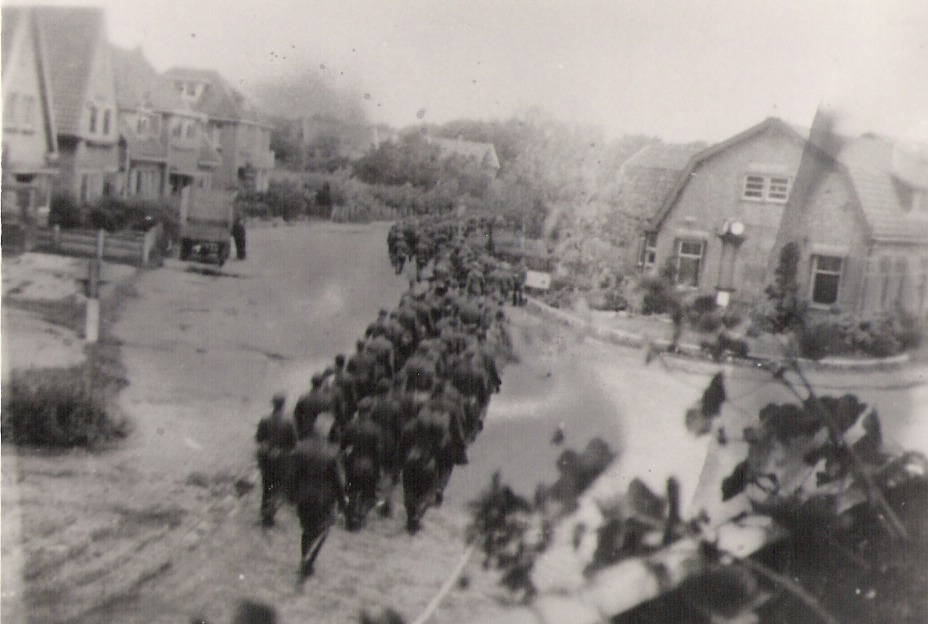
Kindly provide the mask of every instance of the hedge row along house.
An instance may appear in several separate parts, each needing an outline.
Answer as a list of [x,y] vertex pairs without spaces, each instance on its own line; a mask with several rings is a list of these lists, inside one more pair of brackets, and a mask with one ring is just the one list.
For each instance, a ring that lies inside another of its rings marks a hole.
[[658,204],[639,242],[637,265],[642,274],[667,273],[681,289],[712,296],[722,305],[754,306],[765,299],[764,288],[772,282],[783,246],[790,242],[798,245],[800,259],[797,277],[800,297],[814,310],[869,314],[901,308],[924,317],[928,311],[928,202],[924,201],[928,182],[928,161],[908,158],[905,174],[900,168],[899,143],[879,136],[841,137],[815,124],[812,133],[772,117],[732,137],[693,154],[676,175],[663,176],[664,188],[656,190]]
[[[155,199],[176,195],[185,187],[266,190],[269,171],[274,167],[274,154],[269,148],[269,124],[215,72],[177,69],[159,75],[138,50],[124,50],[109,45],[104,10],[96,7],[50,6],[2,7],[3,161],[3,224],[44,224],[53,195],[67,195],[80,204],[92,204],[104,197]],[[193,83],[175,79],[188,71],[204,79]]]

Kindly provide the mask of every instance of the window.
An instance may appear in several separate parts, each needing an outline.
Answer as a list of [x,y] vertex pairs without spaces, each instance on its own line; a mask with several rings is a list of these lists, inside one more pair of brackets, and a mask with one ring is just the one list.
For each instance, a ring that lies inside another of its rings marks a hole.
[[791,185],[791,178],[780,176],[768,176],[752,174],[745,176],[743,189],[742,198],[753,201],[765,201],[779,203],[785,203],[788,198]]
[[152,134],[156,134],[160,133],[160,116],[156,114],[148,117],[149,124],[150,130]]
[[140,114],[137,123],[137,133],[141,135],[147,134],[149,125],[149,120],[147,116],[148,115]]
[[103,127],[102,131],[104,136],[109,135],[110,131],[111,119],[112,111],[108,109],[104,111],[103,118]]
[[769,179],[767,196],[770,201],[787,202],[790,182],[788,178],[780,177],[771,177]]
[[98,119],[98,112],[95,106],[91,106],[89,114],[89,132],[94,135],[97,131]]
[[833,305],[837,302],[843,262],[842,258],[834,256],[812,255],[812,291],[811,298],[813,304],[827,306]]
[[643,234],[640,241],[638,266],[640,270],[645,270],[654,266],[656,259],[656,253],[657,233],[652,232]]
[[180,138],[182,135],[182,122],[178,121],[172,126],[171,133],[172,137],[176,138]]
[[196,135],[196,127],[194,123],[188,123],[186,126],[186,139],[194,139]]
[[765,179],[761,176],[750,176],[750,175],[745,178],[743,197],[747,199],[755,199],[762,200],[764,196]]
[[80,186],[79,197],[82,202],[86,203],[89,199],[89,186],[90,182],[89,178],[89,174],[81,174],[80,179],[81,181]]
[[695,287],[698,285],[700,270],[705,247],[705,242],[701,240],[678,240],[676,254],[676,283],[683,285]]

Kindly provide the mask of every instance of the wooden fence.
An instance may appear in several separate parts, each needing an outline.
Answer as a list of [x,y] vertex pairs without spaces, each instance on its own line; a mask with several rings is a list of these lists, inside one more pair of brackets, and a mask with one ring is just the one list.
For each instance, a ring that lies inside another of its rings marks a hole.
[[67,255],[73,255],[83,257],[100,257],[104,260],[137,266],[149,266],[156,258],[155,247],[161,236],[162,226],[159,224],[145,232],[131,232],[109,233],[103,230],[62,230],[56,226],[46,229],[36,230],[32,250]]

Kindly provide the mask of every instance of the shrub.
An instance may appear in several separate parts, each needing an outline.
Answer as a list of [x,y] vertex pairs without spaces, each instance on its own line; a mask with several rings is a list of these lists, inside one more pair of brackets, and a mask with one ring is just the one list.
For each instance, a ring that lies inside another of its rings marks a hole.
[[883,358],[897,355],[920,345],[924,328],[915,317],[901,310],[869,317],[860,318],[850,315],[835,315],[808,322],[798,333],[800,352],[802,356],[811,359],[820,359],[827,356],[842,355],[861,355],[870,357]]
[[670,281],[662,277],[648,277],[641,280],[640,287],[644,292],[641,311],[643,315],[658,314],[662,314],[670,312],[678,305],[678,298]]
[[110,415],[101,393],[89,391],[84,382],[84,366],[64,369],[49,369],[14,373],[3,393],[2,431],[3,438],[16,443],[58,448],[87,447],[92,448],[125,437],[128,433],[128,421]]
[[83,227],[85,220],[85,215],[79,203],[73,195],[66,193],[56,193],[51,199],[49,217],[49,226],[59,225],[62,229],[76,228]]

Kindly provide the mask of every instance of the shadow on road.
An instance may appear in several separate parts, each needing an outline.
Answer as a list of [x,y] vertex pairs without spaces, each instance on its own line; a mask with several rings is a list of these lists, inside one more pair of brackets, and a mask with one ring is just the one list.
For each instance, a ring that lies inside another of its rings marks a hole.
[[223,277],[240,278],[245,277],[244,275],[237,273],[226,271],[219,268],[200,266],[187,266],[185,270],[189,273],[193,273],[208,276]]

